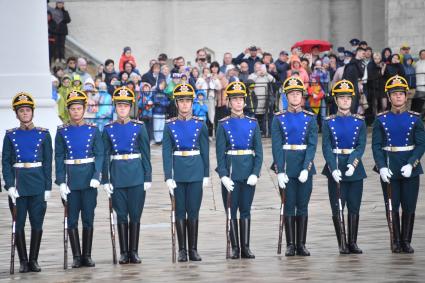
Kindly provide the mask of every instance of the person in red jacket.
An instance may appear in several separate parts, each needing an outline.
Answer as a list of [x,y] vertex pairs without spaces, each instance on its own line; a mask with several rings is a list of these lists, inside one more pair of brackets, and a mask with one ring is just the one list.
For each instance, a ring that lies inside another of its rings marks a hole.
[[131,63],[135,69],[136,65],[136,61],[133,55],[132,54],[131,48],[127,46],[128,47],[124,47],[123,52],[120,58],[119,64],[119,68],[120,72],[123,72],[124,70],[124,65],[127,61]]

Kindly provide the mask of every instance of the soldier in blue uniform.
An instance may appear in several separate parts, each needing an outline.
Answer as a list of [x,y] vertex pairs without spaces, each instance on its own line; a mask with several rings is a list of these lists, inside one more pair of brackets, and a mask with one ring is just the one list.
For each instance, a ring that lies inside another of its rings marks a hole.
[[[222,183],[222,194],[224,206],[226,207],[228,194],[231,194],[231,206],[230,237],[232,249],[231,259],[246,258],[256,258],[249,248],[250,238],[251,207],[254,196],[255,189],[260,173],[263,157],[261,135],[258,123],[256,119],[244,115],[245,97],[246,99],[246,86],[241,82],[232,82],[226,87],[225,94],[229,100],[229,105],[231,109],[231,115],[224,118],[219,121],[216,135],[216,143],[217,171]],[[238,208],[240,215],[239,225],[240,231],[240,246],[239,244],[238,233],[237,212]]]
[[[94,267],[95,263],[91,257],[93,234],[93,225],[95,210],[97,202],[97,189],[100,184],[100,175],[103,165],[103,143],[100,131],[96,125],[90,123],[86,123],[83,118],[87,103],[87,97],[84,92],[77,90],[73,90],[67,94],[66,103],[69,112],[70,122],[58,127],[55,139],[55,156],[56,178],[55,183],[59,186],[61,196],[68,209],[68,230],[69,238],[73,255],[73,268],[77,268],[83,266]],[[81,254],[78,228],[78,222],[80,211],[83,227],[82,252]]]
[[272,150],[275,170],[278,174],[277,176],[279,187],[286,190],[285,208],[284,212],[285,218],[285,230],[287,246],[285,256],[293,256],[296,254],[302,256],[309,256],[310,253],[305,246],[307,233],[308,211],[308,205],[312,190],[312,183],[313,175],[316,173],[313,161],[315,155],[318,138],[318,129],[316,117],[313,113],[303,110],[301,106],[303,93],[305,89],[302,81],[296,77],[289,77],[283,84],[284,91],[286,94],[288,102],[288,111],[275,113],[272,125]]
[[126,87],[120,87],[115,90],[113,94],[113,102],[114,102],[118,119],[106,125],[103,131],[103,136],[105,151],[105,159],[102,174],[102,183],[106,192],[112,197],[112,204],[117,216],[117,224],[121,254],[119,264],[136,263],[142,263],[138,253],[140,222],[145,200],[146,191],[151,188],[152,169],[150,159],[150,149],[148,133],[143,122],[129,119],[131,107],[135,101],[135,96],[133,91]]
[[200,261],[201,258],[197,250],[198,227],[199,211],[202,199],[202,191],[203,187],[207,186],[209,178],[209,153],[208,130],[206,125],[203,121],[196,117],[192,116],[192,106],[195,93],[193,87],[189,84],[184,83],[178,85],[174,88],[173,93],[178,113],[177,117],[167,120],[164,129],[163,144],[162,152],[164,173],[167,186],[171,195],[175,196],[176,209],[175,214],[179,249],[178,258],[179,263],[187,261],[186,230],[188,234],[189,260],[194,261]]
[[[392,202],[393,214],[392,212],[393,224],[393,252],[397,253],[404,252],[413,254],[414,250],[411,246],[416,206],[419,189],[419,175],[423,173],[420,160],[425,150],[425,137],[424,126],[420,118],[420,114],[406,109],[408,84],[405,78],[397,75],[392,77],[386,82],[385,89],[391,103],[391,110],[379,113],[373,125],[372,144],[372,150],[376,166],[375,168],[380,174],[383,193],[386,204],[387,202],[387,183],[391,183]],[[400,230],[400,218],[399,214],[400,204],[402,208],[401,233]]]
[[[34,113],[35,104],[31,94],[20,92],[12,99],[12,106],[20,123],[19,127],[7,130],[3,143],[2,156],[2,171],[5,184],[5,188],[8,192],[9,198],[9,204],[11,208],[16,205],[16,232],[15,236],[16,246],[20,262],[20,268],[19,272],[23,273],[31,271],[34,272],[42,271],[37,262],[42,234],[42,228],[47,205],[47,201],[50,197],[52,182],[52,144],[50,135],[48,130],[40,127],[35,127],[32,121]],[[27,215],[28,213],[31,226],[31,238],[29,260],[27,254],[24,229]]]
[[[350,110],[353,96],[355,95],[353,84],[347,80],[340,80],[334,86],[332,91],[338,110],[336,114],[329,116],[324,120],[322,128],[323,134],[322,148],[326,164],[322,172],[328,179],[328,190],[330,203],[332,211],[332,216],[340,253],[345,254],[353,253],[359,255],[362,251],[357,245],[357,237],[359,221],[359,213],[363,190],[363,179],[366,178],[366,173],[361,160],[366,144],[366,138],[367,132],[364,117],[356,114],[352,114]],[[338,214],[339,210],[339,204],[337,196],[337,183],[340,184],[342,207],[347,203],[348,213],[348,248],[341,244],[342,234],[340,230]]]

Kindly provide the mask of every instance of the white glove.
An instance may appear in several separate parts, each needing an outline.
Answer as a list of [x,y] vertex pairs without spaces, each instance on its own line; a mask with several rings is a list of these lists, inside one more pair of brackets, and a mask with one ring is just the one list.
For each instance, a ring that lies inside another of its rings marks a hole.
[[204,188],[208,186],[209,184],[209,178],[208,177],[204,177],[203,180],[202,188],[203,187]]
[[222,183],[229,192],[233,191],[234,187],[234,183],[229,177],[225,176],[224,175],[221,179],[221,181]]
[[151,188],[152,184],[151,182],[145,182],[144,185],[144,191],[147,191]]
[[168,188],[171,195],[174,196],[174,190],[177,186],[176,183],[173,179],[167,179],[166,182],[166,184]]
[[301,171],[299,175],[298,179],[301,183],[305,183],[307,181],[308,177],[308,171],[309,170],[305,169]]
[[339,183],[342,179],[342,174],[340,170],[338,169],[337,169],[332,172],[332,176],[335,181],[335,182]]
[[70,192],[69,187],[64,183],[63,183],[59,186],[61,197],[64,201],[67,201],[67,194],[71,193]]
[[112,184],[110,183],[106,183],[108,184],[104,184],[103,187],[104,190],[107,194],[109,198],[113,193],[113,189],[114,189]]
[[90,183],[90,187],[94,188],[98,188],[100,186],[100,182],[99,181],[95,179],[91,179]]
[[16,200],[19,196],[19,195],[15,187],[10,187],[8,190],[8,194],[11,199],[14,205],[15,203],[16,205]]
[[401,173],[405,178],[409,178],[411,175],[413,167],[411,164],[408,164],[404,165],[401,169]]
[[345,172],[345,176],[350,177],[352,176],[355,170],[354,166],[352,164],[348,164],[347,166],[348,170]]
[[379,172],[382,180],[383,182],[390,183],[390,179],[393,174],[389,168],[385,167],[381,168]]
[[256,175],[252,174],[248,177],[247,182],[247,184],[251,186],[255,186],[256,185],[258,181],[258,177]]
[[286,188],[286,183],[290,182],[289,181],[289,179],[286,173],[278,173],[277,178],[278,180],[278,184],[280,188]]
[[50,199],[51,195],[51,191],[45,191],[44,198],[45,202],[46,202]]

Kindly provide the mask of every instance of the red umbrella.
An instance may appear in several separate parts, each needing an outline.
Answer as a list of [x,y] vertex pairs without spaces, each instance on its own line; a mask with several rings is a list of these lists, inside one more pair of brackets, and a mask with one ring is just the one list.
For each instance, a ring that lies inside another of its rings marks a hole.
[[304,41],[300,41],[294,44],[291,49],[296,48],[300,48],[303,53],[310,53],[312,48],[315,46],[318,46],[320,51],[321,52],[331,50],[329,49],[333,46],[332,45],[330,42],[322,40],[302,40]]

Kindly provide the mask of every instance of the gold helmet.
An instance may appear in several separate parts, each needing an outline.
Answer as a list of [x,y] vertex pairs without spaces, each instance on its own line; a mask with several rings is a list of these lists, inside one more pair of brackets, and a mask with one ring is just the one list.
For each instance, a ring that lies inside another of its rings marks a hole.
[[131,104],[135,102],[135,95],[133,91],[127,87],[123,86],[118,88],[114,91],[112,99],[114,103],[127,103],[131,105]]
[[296,77],[290,77],[286,79],[283,84],[283,89],[286,94],[291,93],[289,92],[297,90],[303,92],[305,91],[304,83],[300,78]]
[[332,93],[331,91],[332,96],[353,96],[355,95],[354,86],[350,81],[344,79],[335,83],[335,84],[332,89]]
[[16,94],[12,100],[12,106],[14,111],[18,110],[21,107],[25,107],[23,106],[29,107],[33,109],[35,108],[35,105],[33,97],[28,93],[24,92],[20,92]]
[[239,97],[245,97],[247,96],[247,92],[246,85],[242,82],[236,81],[229,84],[228,84],[225,90],[224,95],[228,97],[228,98]]
[[192,101],[195,97],[195,92],[193,87],[192,86],[192,85],[185,83],[181,83],[176,86],[173,91],[173,96],[175,100],[184,99],[192,99]]
[[400,91],[406,93],[409,89],[409,87],[407,81],[404,77],[397,75],[394,76],[388,79],[385,85],[385,92],[387,92],[389,94],[396,91]]
[[87,104],[87,100],[88,100],[87,96],[84,91],[78,90],[71,90],[67,95],[66,99],[66,103],[67,107],[71,106],[73,104],[80,104],[84,106]]

